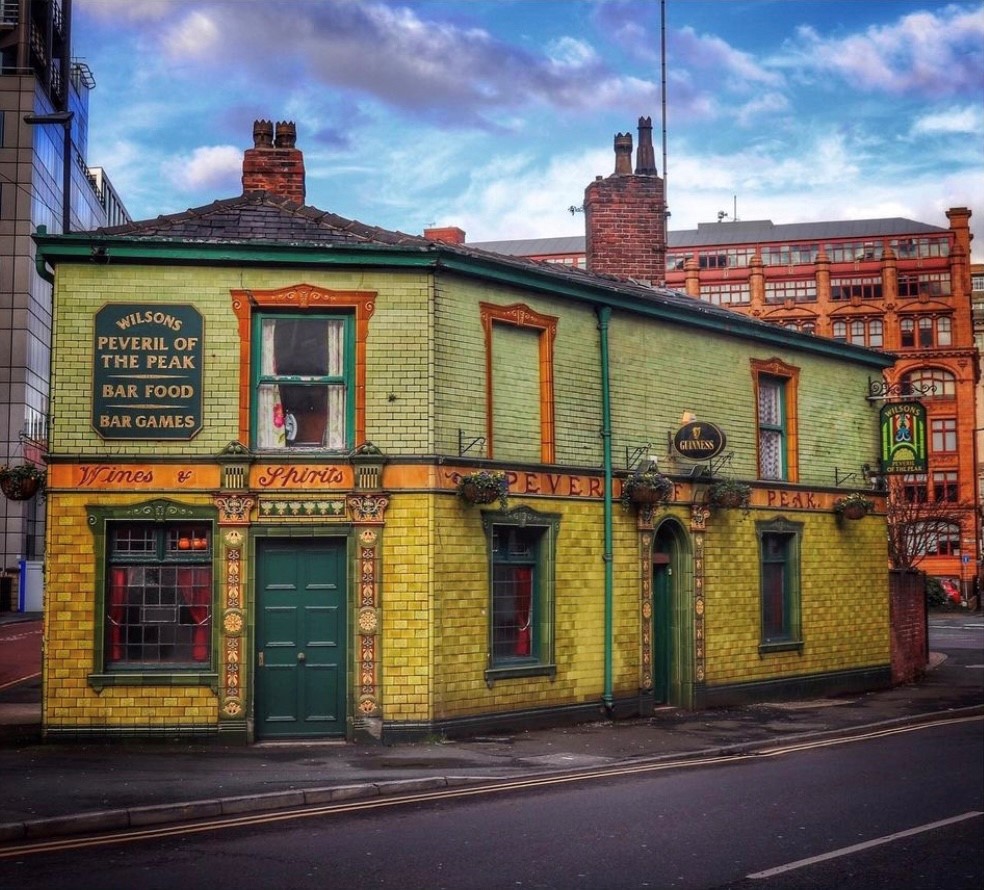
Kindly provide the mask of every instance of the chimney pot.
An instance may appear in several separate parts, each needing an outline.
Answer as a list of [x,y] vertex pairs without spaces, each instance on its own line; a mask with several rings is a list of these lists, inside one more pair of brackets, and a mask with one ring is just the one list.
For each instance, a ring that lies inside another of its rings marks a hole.
[[276,128],[276,137],[274,145],[278,148],[286,148],[291,149],[295,147],[296,139],[296,128],[294,122],[285,122],[278,122]]
[[273,147],[273,126],[272,122],[264,120],[255,120],[253,127],[254,148]]

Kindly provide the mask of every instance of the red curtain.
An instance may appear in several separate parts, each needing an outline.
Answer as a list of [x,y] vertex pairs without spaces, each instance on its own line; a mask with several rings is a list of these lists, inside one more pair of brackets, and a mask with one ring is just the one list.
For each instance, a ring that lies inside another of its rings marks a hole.
[[115,567],[110,569],[109,604],[108,616],[109,620],[109,661],[116,661],[122,660],[124,656],[123,633],[123,623],[125,615],[127,569],[120,567]]
[[514,574],[516,589],[515,599],[517,628],[515,656],[529,656],[531,652],[531,617],[532,595],[532,567],[517,567]]
[[193,631],[193,660],[197,662],[207,662],[209,658],[211,585],[209,569],[180,568],[177,573],[178,588],[195,624]]

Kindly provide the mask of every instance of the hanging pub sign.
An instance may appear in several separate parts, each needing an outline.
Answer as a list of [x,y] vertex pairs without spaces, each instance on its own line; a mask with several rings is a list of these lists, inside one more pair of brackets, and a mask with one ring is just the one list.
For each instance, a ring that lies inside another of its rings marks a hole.
[[692,421],[681,426],[674,435],[673,444],[676,451],[685,458],[695,461],[708,460],[719,455],[725,449],[727,442],[726,437],[723,431],[713,423],[701,421]]
[[109,304],[98,311],[94,322],[92,425],[104,439],[189,440],[202,428],[202,389],[203,319],[197,309],[189,305]]
[[881,459],[882,471],[887,474],[916,473],[925,473],[927,468],[926,409],[919,401],[907,401],[884,405],[880,412],[881,446]]

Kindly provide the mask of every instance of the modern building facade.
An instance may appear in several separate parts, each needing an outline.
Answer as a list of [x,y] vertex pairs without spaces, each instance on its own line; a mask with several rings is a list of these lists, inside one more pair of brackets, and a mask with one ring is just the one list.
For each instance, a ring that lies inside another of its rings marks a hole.
[[[71,58],[71,0],[1,0],[0,5],[0,465],[32,462],[42,466],[47,452],[51,308],[51,285],[36,271],[33,234],[42,227],[51,234],[126,222],[130,217],[102,169],[86,166],[90,93],[95,84],[88,66]],[[0,497],[0,570],[16,590],[21,561],[39,562],[43,559],[44,502],[39,496],[23,502]]]
[[[636,280],[657,281],[711,305],[720,306],[791,330],[892,353],[897,359],[881,380],[873,377],[868,394],[874,403],[917,398],[927,407],[929,464],[925,472],[909,474],[905,480],[906,496],[919,501],[941,502],[949,520],[925,538],[919,568],[934,576],[959,582],[967,597],[975,591],[981,572],[981,552],[977,406],[980,376],[971,305],[969,208],[950,208],[946,228],[900,218],[779,224],[768,221],[721,221],[663,235],[654,218],[662,213],[662,187],[648,203],[624,200],[632,186],[653,188],[656,170],[633,170],[620,159],[632,137],[622,133],[615,137],[616,173],[589,184],[585,194],[586,238],[576,237],[468,243],[475,249],[563,264]],[[612,193],[608,205],[618,224],[606,224],[624,247],[621,254],[596,256],[600,240],[593,192],[602,187]],[[640,120],[640,146],[649,143],[648,120]],[[859,467],[841,470],[832,484],[849,475],[856,479]],[[445,229],[451,239],[464,243],[464,234]],[[665,252],[665,268],[658,264]]]
[[[879,412],[865,398],[867,382],[892,364],[881,352],[764,323],[668,290],[390,232],[303,205],[304,169],[293,125],[259,122],[243,162],[243,195],[178,214],[95,232],[36,238],[55,293],[43,719],[46,738],[128,735],[218,736],[232,740],[366,736],[394,740],[653,711],[655,703],[691,707],[874,688],[892,682],[885,499],[871,494],[853,520],[833,479],[836,469],[876,460]],[[647,479],[657,487],[652,499],[631,493]],[[717,499],[728,480],[739,497]]]

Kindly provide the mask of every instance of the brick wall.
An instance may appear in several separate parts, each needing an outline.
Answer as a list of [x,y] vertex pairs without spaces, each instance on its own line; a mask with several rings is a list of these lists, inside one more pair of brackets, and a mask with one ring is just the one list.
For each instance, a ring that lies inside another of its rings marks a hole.
[[589,271],[661,285],[665,278],[664,190],[662,178],[654,176],[614,175],[604,179],[597,179],[586,188],[584,201],[587,265]]
[[895,685],[910,682],[920,676],[925,670],[928,658],[927,619],[925,592],[925,576],[922,572],[892,570],[890,574],[890,617],[892,642],[891,653],[892,680]]

